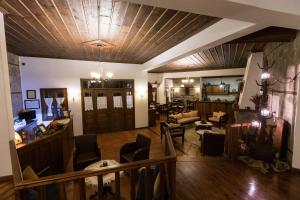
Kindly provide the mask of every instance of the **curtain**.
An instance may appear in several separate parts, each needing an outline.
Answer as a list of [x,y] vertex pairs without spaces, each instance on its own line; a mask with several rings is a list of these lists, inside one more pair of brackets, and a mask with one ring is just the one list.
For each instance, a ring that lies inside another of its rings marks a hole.
[[45,103],[47,107],[47,116],[53,116],[52,109],[53,98],[44,98]]
[[113,96],[113,102],[114,108],[122,108],[123,107],[122,102],[122,96]]
[[84,97],[84,103],[85,111],[92,111],[93,109],[93,102],[92,97],[88,96],[86,97]]
[[103,97],[97,97],[97,108],[98,110],[103,109],[107,109],[107,97],[105,96],[101,96]]
[[127,109],[132,109],[133,107],[133,97],[131,94],[126,96]]
[[57,104],[57,108],[61,108],[61,105],[64,101],[64,97],[58,97],[56,98]]

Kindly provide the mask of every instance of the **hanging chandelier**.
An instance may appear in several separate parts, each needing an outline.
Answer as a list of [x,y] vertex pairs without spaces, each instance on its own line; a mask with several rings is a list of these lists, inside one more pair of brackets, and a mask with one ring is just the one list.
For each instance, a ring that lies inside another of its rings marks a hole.
[[[104,46],[102,45],[103,41],[101,41],[100,36],[100,4],[98,0],[97,12],[98,28],[98,39],[96,40],[99,45],[96,44],[95,47],[97,47],[99,51],[99,65],[100,71],[98,72],[91,72],[90,74],[93,79],[91,82],[94,83],[98,82],[99,83],[110,80],[115,75],[111,72],[108,72],[104,73],[104,71],[102,67],[101,66],[101,48],[106,46],[104,44]],[[102,42],[101,44],[100,46],[100,42]],[[91,42],[86,42],[89,43]]]

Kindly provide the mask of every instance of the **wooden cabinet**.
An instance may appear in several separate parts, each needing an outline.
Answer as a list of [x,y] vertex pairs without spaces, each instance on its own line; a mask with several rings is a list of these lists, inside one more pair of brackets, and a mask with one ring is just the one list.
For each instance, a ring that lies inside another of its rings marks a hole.
[[[84,134],[109,132],[114,131],[130,130],[135,128],[134,96],[133,83],[127,84],[130,82],[126,79],[125,84],[120,83],[120,80],[109,80],[113,82],[110,84],[106,83],[106,85],[99,85],[99,87],[90,87],[93,84],[85,83],[90,80],[82,80],[82,104],[83,122],[83,126]],[[89,86],[89,89],[85,87]],[[120,88],[113,88],[118,87]]]

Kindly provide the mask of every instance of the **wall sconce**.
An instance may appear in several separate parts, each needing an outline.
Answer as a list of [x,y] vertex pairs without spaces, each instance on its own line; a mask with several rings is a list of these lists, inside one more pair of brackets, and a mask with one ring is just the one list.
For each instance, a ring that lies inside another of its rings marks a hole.
[[178,93],[180,89],[177,87],[175,89],[174,87],[174,92],[177,93]]
[[220,85],[218,86],[221,88],[223,88],[225,85],[225,83],[221,81]]
[[70,100],[71,98],[73,102],[78,99],[79,99],[80,95],[80,92],[78,90],[70,88],[69,90],[68,88],[68,97]]
[[261,110],[261,116],[267,117],[270,116],[270,111],[268,109],[264,108],[262,109]]
[[259,128],[261,124],[260,123],[259,121],[252,121],[251,124],[252,127]]
[[182,83],[180,86],[181,87],[185,87]]
[[198,88],[195,88],[195,92],[198,93],[200,93],[200,88],[196,87]]
[[261,75],[261,79],[264,80],[266,80],[270,78],[270,73],[266,72],[263,72]]

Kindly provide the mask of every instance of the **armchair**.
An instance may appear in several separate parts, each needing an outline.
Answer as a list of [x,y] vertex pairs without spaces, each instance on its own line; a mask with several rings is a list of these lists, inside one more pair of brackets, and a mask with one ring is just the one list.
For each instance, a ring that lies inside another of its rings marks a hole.
[[75,136],[74,138],[75,142],[74,157],[74,169],[77,170],[81,170],[88,166],[89,165],[100,160],[101,160],[101,152],[99,146],[98,148],[97,139],[97,135],[93,134],[86,134],[88,135]]
[[127,143],[122,146],[120,150],[120,163],[124,163],[136,161],[140,160],[144,160],[149,159],[149,153],[150,149],[151,139],[143,135],[139,134],[138,134],[135,142],[133,142]]
[[161,140],[164,134],[165,134],[168,129],[170,133],[170,134],[172,138],[177,137],[182,137],[182,143],[184,143],[185,127],[179,124],[169,124],[163,121],[161,121],[160,124],[160,130]]
[[219,128],[224,124],[226,124],[228,119],[228,114],[224,113],[226,112],[221,112],[221,111],[219,112],[214,112],[207,114],[207,121],[214,123],[217,123],[219,127]]

